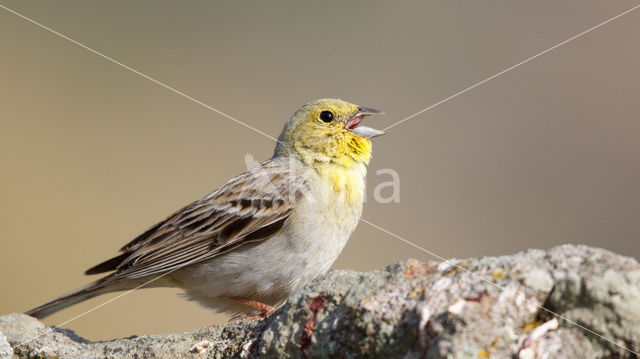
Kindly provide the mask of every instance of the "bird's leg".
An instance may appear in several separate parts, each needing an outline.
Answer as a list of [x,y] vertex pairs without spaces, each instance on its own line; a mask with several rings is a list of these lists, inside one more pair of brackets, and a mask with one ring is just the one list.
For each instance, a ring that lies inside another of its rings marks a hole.
[[236,316],[230,319],[230,321],[246,320],[250,320],[264,318],[272,314],[276,309],[276,308],[270,305],[253,300],[245,297],[239,296],[235,296],[233,297],[229,297],[229,299],[236,301],[256,310],[261,313],[258,315],[244,315]]

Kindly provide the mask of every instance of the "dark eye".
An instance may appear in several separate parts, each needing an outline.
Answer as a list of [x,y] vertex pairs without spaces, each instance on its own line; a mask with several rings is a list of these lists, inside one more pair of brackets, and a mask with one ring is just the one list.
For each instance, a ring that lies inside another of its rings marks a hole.
[[323,122],[327,123],[331,122],[334,118],[334,114],[330,111],[322,111],[320,114],[320,118]]

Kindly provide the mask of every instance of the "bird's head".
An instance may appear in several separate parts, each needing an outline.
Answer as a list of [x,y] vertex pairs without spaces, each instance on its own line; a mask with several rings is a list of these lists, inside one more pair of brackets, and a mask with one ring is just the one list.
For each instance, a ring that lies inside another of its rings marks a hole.
[[380,136],[383,132],[375,129],[360,125],[363,118],[369,115],[381,113],[379,111],[349,103],[338,99],[320,99],[305,104],[287,121],[279,137],[275,155],[295,154],[305,163],[312,164],[316,162],[325,163],[329,162],[351,168],[357,163],[367,164],[371,157],[371,143],[370,138]]

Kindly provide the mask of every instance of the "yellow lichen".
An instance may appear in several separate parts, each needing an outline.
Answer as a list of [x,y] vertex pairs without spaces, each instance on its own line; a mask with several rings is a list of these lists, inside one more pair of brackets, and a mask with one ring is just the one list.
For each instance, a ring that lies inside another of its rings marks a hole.
[[506,273],[504,269],[501,269],[501,270],[491,273],[491,278],[495,280],[496,280],[500,279],[504,277]]
[[421,287],[417,290],[412,290],[410,293],[410,295],[414,298],[415,298],[424,293],[425,290],[424,287]]
[[531,331],[535,329],[535,328],[541,324],[539,321],[536,320],[530,323],[525,324],[525,325],[523,328],[524,330]]

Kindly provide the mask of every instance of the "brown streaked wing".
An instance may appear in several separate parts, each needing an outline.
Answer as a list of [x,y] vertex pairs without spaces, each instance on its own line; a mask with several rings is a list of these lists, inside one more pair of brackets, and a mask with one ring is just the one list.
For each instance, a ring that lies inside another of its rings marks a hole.
[[120,249],[120,255],[104,262],[88,270],[86,274],[92,274],[115,270],[118,276],[136,278],[172,270],[182,266],[208,259],[251,241],[264,240],[278,231],[308,190],[308,185],[302,173],[292,167],[282,165],[276,160],[268,160],[229,181],[217,190],[205,197],[183,208],[163,221],[157,224]]

